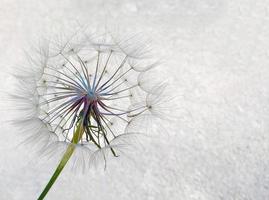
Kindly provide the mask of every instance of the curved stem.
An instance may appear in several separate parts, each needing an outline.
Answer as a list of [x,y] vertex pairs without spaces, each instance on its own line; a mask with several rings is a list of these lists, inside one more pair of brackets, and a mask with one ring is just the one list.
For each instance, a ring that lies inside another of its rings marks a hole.
[[50,189],[58,177],[72,155],[75,149],[75,144],[77,144],[81,138],[83,134],[84,130],[82,120],[80,120],[79,124],[74,134],[72,139],[72,143],[70,143],[62,158],[55,171],[51,178],[42,192],[38,198],[38,200],[43,200]]

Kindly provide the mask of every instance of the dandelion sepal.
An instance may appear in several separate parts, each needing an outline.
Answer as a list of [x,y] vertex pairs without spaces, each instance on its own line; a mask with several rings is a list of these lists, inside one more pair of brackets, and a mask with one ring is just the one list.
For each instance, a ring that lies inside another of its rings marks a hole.
[[56,180],[67,163],[71,157],[75,149],[75,145],[78,143],[82,136],[84,131],[84,129],[82,125],[82,121],[80,121],[77,129],[74,134],[72,141],[73,142],[69,144],[62,158],[55,171],[45,188],[41,194],[38,198],[38,200],[43,200],[46,195]]

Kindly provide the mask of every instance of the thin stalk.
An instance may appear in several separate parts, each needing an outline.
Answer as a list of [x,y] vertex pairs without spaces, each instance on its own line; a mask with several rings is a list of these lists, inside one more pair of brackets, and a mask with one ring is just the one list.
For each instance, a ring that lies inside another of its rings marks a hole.
[[63,156],[54,173],[49,181],[43,191],[38,198],[38,200],[43,200],[50,189],[58,177],[72,155],[75,149],[75,146],[79,141],[82,137],[84,130],[84,129],[82,121],[81,119],[74,134],[70,144],[69,145]]

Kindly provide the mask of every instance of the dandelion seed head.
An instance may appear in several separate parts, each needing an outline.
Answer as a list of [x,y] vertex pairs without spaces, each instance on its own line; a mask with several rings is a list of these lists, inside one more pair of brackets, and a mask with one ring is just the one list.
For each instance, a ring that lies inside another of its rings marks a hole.
[[[15,107],[17,111],[21,109],[21,113],[25,117],[16,120],[24,126],[24,133],[34,127],[24,125],[36,122],[35,133],[30,139],[43,146],[49,150],[44,151],[45,154],[50,154],[51,149],[61,148],[71,143],[77,126],[81,121],[84,131],[75,145],[82,151],[81,155],[91,152],[91,160],[98,160],[96,155],[101,153],[104,157],[108,152],[115,156],[119,156],[122,147],[129,143],[127,137],[144,131],[145,123],[151,124],[152,116],[162,118],[165,114],[161,108],[165,107],[162,100],[163,81],[156,81],[164,78],[150,74],[160,63],[149,56],[150,48],[147,42],[138,39],[135,35],[119,38],[111,33],[99,34],[92,34],[85,30],[81,30],[68,37],[59,38],[54,40],[45,40],[44,45],[40,45],[37,56],[29,56],[32,68],[21,69],[17,76],[19,87],[17,88],[20,92],[12,97],[17,103]],[[80,160],[79,156],[75,157],[76,163]]]

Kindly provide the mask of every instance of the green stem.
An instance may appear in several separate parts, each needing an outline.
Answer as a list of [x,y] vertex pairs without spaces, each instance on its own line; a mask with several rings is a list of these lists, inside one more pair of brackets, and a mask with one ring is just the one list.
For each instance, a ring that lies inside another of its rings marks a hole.
[[84,130],[81,120],[74,134],[72,139],[72,143],[70,143],[62,158],[55,171],[51,178],[47,184],[45,188],[38,198],[38,200],[43,200],[46,195],[58,177],[65,166],[72,155],[75,149],[75,144],[77,144],[81,138],[83,134]]

